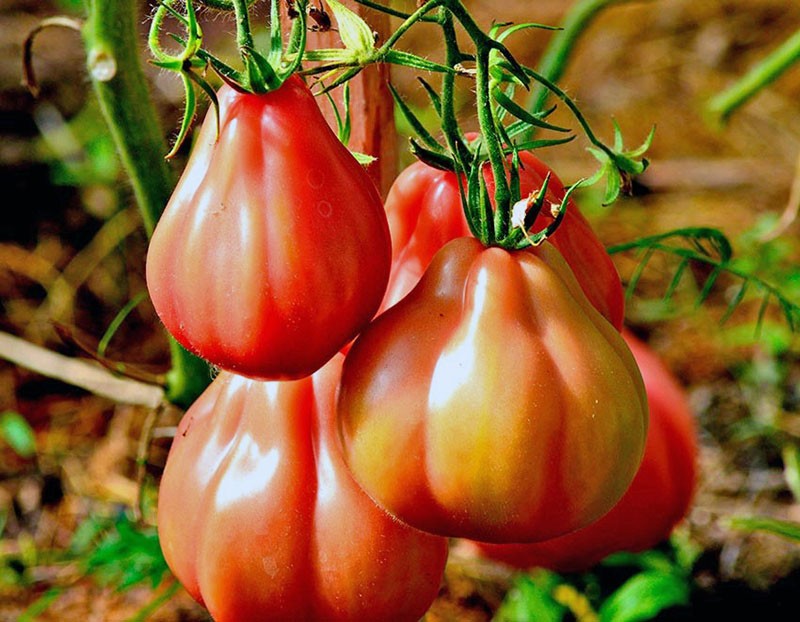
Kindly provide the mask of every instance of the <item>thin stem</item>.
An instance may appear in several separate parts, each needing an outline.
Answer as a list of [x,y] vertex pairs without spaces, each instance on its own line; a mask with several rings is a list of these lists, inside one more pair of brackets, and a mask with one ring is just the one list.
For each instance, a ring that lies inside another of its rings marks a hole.
[[730,88],[713,98],[708,105],[709,111],[723,121],[732,113],[765,87],[775,80],[791,66],[800,60],[800,30],[798,30],[774,51],[754,67],[743,77]]
[[[137,1],[133,0],[92,0],[88,5],[88,17],[83,33],[90,77],[103,114],[133,189],[143,220],[147,236],[151,235],[174,187],[174,179],[163,156],[168,151],[156,112],[147,89],[147,81],[139,61]],[[184,406],[190,404],[210,381],[206,363],[190,354],[170,338],[172,368],[167,377],[167,396],[173,402]]]
[[[442,129],[445,139],[452,154],[456,169],[455,171],[466,220],[473,235],[485,243],[489,234],[485,226],[486,218],[480,218],[481,227],[476,227],[474,207],[469,200],[467,191],[464,186],[464,177],[467,171],[468,164],[464,160],[466,148],[461,139],[455,108],[455,72],[443,74],[441,93],[441,121]],[[440,8],[439,17],[445,38],[446,64],[452,67],[462,62],[462,55],[458,47],[452,14],[445,8]]]
[[246,0],[233,0],[233,5],[235,13],[237,36],[237,45],[241,52],[242,48],[250,49],[254,49],[254,41],[250,27],[249,18],[248,4]]
[[566,93],[551,81],[537,72],[526,67],[525,72],[536,81],[543,85],[563,102],[565,103],[581,126],[587,138],[593,145],[607,154],[612,160],[616,160],[616,155],[612,149],[606,145],[595,135],[588,122],[583,115],[578,107]]
[[377,52],[376,56],[380,58],[385,55],[402,36],[416,23],[423,20],[426,14],[435,8],[447,4],[449,0],[429,0],[412,14],[407,17],[403,23],[399,25]]
[[494,207],[495,225],[495,235],[501,238],[508,234],[510,219],[510,204],[511,194],[506,177],[505,158],[496,127],[489,85],[489,65],[490,49],[481,46],[477,51],[476,58],[476,103],[479,123],[491,165],[495,188],[495,203]]
[[[380,4],[369,0],[353,0],[358,4],[371,8],[384,13],[388,15],[404,19],[410,18],[411,14],[406,13]],[[434,17],[422,17],[417,21],[423,21],[427,22],[438,23],[438,18]]]

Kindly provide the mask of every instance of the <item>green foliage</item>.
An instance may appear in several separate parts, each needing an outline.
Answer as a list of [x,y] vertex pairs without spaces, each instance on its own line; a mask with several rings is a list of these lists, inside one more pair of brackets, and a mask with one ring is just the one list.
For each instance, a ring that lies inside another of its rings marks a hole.
[[533,619],[539,622],[561,622],[567,610],[565,606],[555,601],[551,593],[561,581],[560,577],[554,573],[544,570],[537,570],[530,574],[521,574],[516,577],[514,584],[496,613],[494,620],[498,622],[526,622]]
[[765,531],[793,541],[800,541],[800,523],[785,521],[763,517],[733,517],[729,522],[732,527],[750,532],[757,531]]
[[683,578],[672,573],[666,573],[658,571],[643,571],[631,578],[625,583],[605,601],[599,611],[601,622],[637,622],[651,620],[661,611],[674,606],[685,605],[689,602],[689,587]]
[[[48,551],[36,550],[31,539],[15,559],[3,559],[0,568],[0,584],[27,584],[31,581],[28,569],[44,563],[54,564],[76,564],[82,577],[91,579],[101,586],[112,587],[115,591],[123,592],[143,583],[155,588],[162,585],[169,574],[169,570],[161,552],[155,527],[140,527],[123,513],[115,518],[92,516],[83,521],[74,533],[68,550]],[[66,590],[66,586],[55,585],[50,587],[22,613],[20,621],[35,620],[52,605]],[[150,603],[144,606],[134,620],[144,620],[173,594],[180,584],[176,582],[170,585]]]
[[671,608],[689,605],[692,591],[691,571],[698,554],[696,547],[675,537],[669,551],[653,550],[637,554],[621,553],[610,556],[594,569],[583,574],[561,575],[542,569],[535,569],[531,573],[518,575],[494,618],[496,622],[520,622],[532,620],[539,622],[559,622],[570,620],[581,622],[641,622],[654,619],[659,613]]
[[94,578],[99,584],[114,586],[117,591],[124,591],[140,583],[148,583],[153,587],[158,586],[169,571],[161,551],[156,530],[152,527],[139,527],[124,514],[112,522],[107,519],[90,518],[81,525],[74,535],[71,548],[72,555],[81,560],[85,574]]
[[0,439],[13,449],[18,455],[24,458],[29,458],[34,456],[36,452],[36,440],[34,432],[27,420],[19,413],[12,411],[5,411],[0,414]]
[[[730,299],[719,321],[724,325],[744,300],[749,290],[756,290],[760,298],[760,304],[753,332],[757,337],[763,325],[766,311],[771,302],[778,306],[790,331],[796,331],[800,326],[800,305],[793,300],[796,279],[800,274],[800,270],[794,269],[790,274],[778,275],[773,270],[769,280],[757,272],[758,265],[754,264],[753,253],[746,254],[743,259],[734,259],[731,243],[721,231],[706,227],[687,227],[637,239],[630,242],[609,247],[608,252],[612,254],[629,251],[637,251],[639,262],[628,283],[626,294],[629,299],[635,290],[650,260],[656,252],[674,256],[678,262],[672,278],[663,295],[663,301],[670,301],[691,272],[688,268],[693,264],[701,264],[709,269],[707,275],[694,285],[698,290],[695,299],[695,307],[699,307],[708,299],[721,275],[726,274],[740,280],[739,285]],[[785,277],[779,281],[771,280],[780,276]],[[773,282],[781,282],[781,287],[775,286]]]

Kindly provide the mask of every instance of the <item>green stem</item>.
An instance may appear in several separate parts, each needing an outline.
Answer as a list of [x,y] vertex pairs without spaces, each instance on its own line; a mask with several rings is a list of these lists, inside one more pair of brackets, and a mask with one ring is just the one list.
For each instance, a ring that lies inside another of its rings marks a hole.
[[542,75],[531,69],[525,68],[526,74],[545,87],[552,93],[558,97],[570,110],[575,118],[581,126],[587,138],[593,145],[607,154],[613,161],[617,161],[617,155],[611,148],[606,145],[595,135],[588,122],[581,112],[577,105],[566,93],[552,82]]
[[511,195],[506,175],[505,158],[496,127],[489,85],[489,59],[491,50],[481,46],[476,53],[476,102],[479,124],[486,147],[493,175],[495,188],[494,233],[498,239],[506,237],[509,228],[511,207],[510,203]]
[[[376,58],[382,58],[405,33],[416,23],[420,21],[425,21],[425,15],[435,8],[446,3],[447,0],[429,0],[412,14],[407,16],[404,22],[400,24],[386,41],[379,49],[375,55]],[[367,3],[360,2],[362,5]]]
[[[147,89],[147,82],[139,60],[138,37],[139,14],[136,0],[93,0],[87,4],[88,16],[83,32],[89,73],[99,104],[132,186],[149,238],[174,188],[174,179],[163,157],[167,150],[156,112]],[[184,406],[192,402],[209,382],[208,366],[203,361],[190,354],[170,338],[172,368],[167,377],[167,395],[170,400]]]
[[[395,9],[394,9],[369,0],[353,0],[358,4],[371,8],[391,16],[403,19],[408,19],[412,15]],[[438,23],[438,18],[434,17],[421,17],[419,21]]]
[[[564,18],[561,30],[554,34],[539,63],[537,72],[553,82],[557,82],[562,76],[578,40],[583,33],[603,10],[613,5],[621,4],[632,0],[579,0],[568,12]],[[529,101],[528,110],[534,113],[543,112],[551,91],[538,84],[533,90]]]
[[738,108],[769,84],[775,80],[791,66],[800,60],[800,29],[774,51],[754,67],[743,77],[730,88],[713,98],[708,105],[708,110],[718,118],[723,121]]
[[237,35],[237,45],[241,51],[241,48],[254,49],[254,42],[250,26],[249,19],[248,2],[245,0],[233,0],[235,15]]
[[[468,170],[469,162],[465,162],[465,157],[469,156],[460,133],[455,108],[455,72],[443,74],[441,92],[441,128],[449,149],[453,156],[460,195],[466,219],[473,236],[483,241],[488,239],[487,219],[485,214],[481,215],[476,214],[468,197],[468,192],[464,186],[464,177]],[[450,68],[462,62],[462,55],[458,47],[452,13],[445,8],[440,8],[439,15],[445,39],[446,63]]]

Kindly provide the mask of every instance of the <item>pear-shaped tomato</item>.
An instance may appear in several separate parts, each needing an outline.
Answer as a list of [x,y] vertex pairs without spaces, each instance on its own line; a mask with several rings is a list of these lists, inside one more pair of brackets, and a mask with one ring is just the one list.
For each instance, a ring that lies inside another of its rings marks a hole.
[[242,94],[226,86],[219,91],[219,135],[213,110],[209,111],[191,158],[154,233],[147,257],[147,284],[154,306],[165,326],[182,345],[221,368],[261,379],[290,379],[305,376],[319,368],[372,318],[382,299],[388,277],[391,254],[389,234],[381,200],[369,176],[330,130],[311,94],[300,78],[292,77],[278,90],[261,95]]
[[476,543],[482,554],[521,568],[539,566],[562,572],[584,571],[612,553],[620,551],[638,552],[651,548],[668,537],[675,525],[684,517],[690,506],[696,482],[697,439],[694,420],[685,396],[678,383],[653,351],[625,330],[622,334],[635,357],[642,374],[649,402],[650,422],[642,463],[630,487],[618,504],[597,521],[575,532],[544,542],[532,544],[495,545]]
[[171,449],[159,491],[158,528],[163,553],[171,569],[193,597],[206,606],[217,622],[245,622],[267,620],[317,620],[321,622],[365,620],[418,620],[437,596],[447,555],[447,540],[409,528],[378,508],[355,484],[343,463],[336,438],[334,417],[335,393],[341,370],[341,357],[337,357],[312,377],[295,381],[261,382],[222,372],[184,416]]
[[[392,272],[383,305],[385,309],[398,301],[414,287],[435,254],[445,243],[457,237],[470,235],[461,202],[456,174],[432,168],[421,162],[416,162],[403,171],[394,182],[386,199],[386,211],[393,244]],[[609,255],[574,201],[570,200],[563,221],[549,240],[562,253],[590,302],[619,330],[622,326],[624,311],[624,295],[619,276]],[[562,183],[549,167],[530,152],[521,152],[520,187],[523,197],[541,188],[546,176],[550,175],[544,208],[534,224],[534,231],[542,229],[551,219],[549,206],[560,204],[565,193]],[[486,165],[484,172],[490,196],[495,192],[491,169]]]
[[510,252],[499,248],[484,248],[475,238],[457,238],[441,249],[414,290],[374,321],[359,336],[345,360],[338,404],[345,458],[357,481],[380,505],[405,522],[429,532],[495,542],[527,542],[547,539],[586,525],[610,509],[627,489],[641,461],[647,426],[646,396],[635,361],[618,332],[589,303],[564,259],[548,242],[532,250]]

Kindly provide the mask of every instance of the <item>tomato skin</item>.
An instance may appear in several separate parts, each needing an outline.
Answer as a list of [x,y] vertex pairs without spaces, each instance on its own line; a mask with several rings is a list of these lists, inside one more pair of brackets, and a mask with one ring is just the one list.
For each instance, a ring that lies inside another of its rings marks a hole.
[[191,158],[152,237],[147,260],[147,284],[153,304],[164,325],[184,347],[222,368],[260,379],[294,379],[313,373],[372,318],[384,294],[390,266],[391,246],[383,205],[372,181],[328,127],[307,87],[295,76],[276,91],[263,95],[241,94],[226,86],[219,91],[220,130],[218,139],[213,110],[207,116]]
[[193,597],[206,606],[217,622],[252,620],[418,620],[437,596],[447,556],[447,540],[409,528],[378,508],[358,487],[347,471],[338,448],[333,410],[343,357],[338,356],[312,377],[286,382],[262,382],[226,373],[220,374],[182,419],[167,461],[159,492],[158,527],[163,551],[170,568]]
[[[463,213],[456,174],[436,169],[417,161],[402,172],[391,186],[385,205],[393,244],[392,273],[382,307],[387,308],[398,301],[413,288],[436,252],[451,239],[471,234]],[[591,303],[618,329],[622,327],[624,312],[624,292],[616,269],[608,253],[575,203],[570,199],[564,219],[549,240],[563,255]],[[521,152],[520,186],[523,197],[540,188],[547,175],[551,174],[543,212],[549,211],[549,203],[560,204],[565,194],[563,183],[547,165],[530,152]],[[539,230],[553,220],[544,212],[536,220],[533,230]],[[495,192],[491,169],[487,166],[484,171],[490,196]]]
[[619,551],[639,552],[649,549],[667,538],[676,524],[685,516],[691,504],[697,478],[697,439],[694,419],[683,392],[678,383],[652,350],[626,330],[622,332],[641,370],[648,397],[650,413],[650,422],[643,461],[630,487],[618,504],[597,521],[579,530],[561,537],[535,544],[496,545],[475,543],[483,555],[520,568],[544,567],[560,572],[572,572],[586,570],[612,553]]
[[362,331],[345,360],[338,405],[345,459],[355,478],[377,503],[406,523],[432,533],[495,542],[528,542],[546,539],[579,528],[602,515],[622,496],[638,467],[643,450],[647,421],[646,398],[636,363],[617,331],[591,306],[561,255],[548,242],[533,250],[511,252],[482,246],[474,237],[452,240],[437,254],[417,287]]

